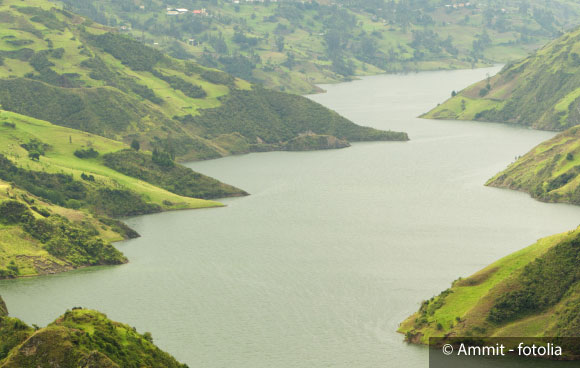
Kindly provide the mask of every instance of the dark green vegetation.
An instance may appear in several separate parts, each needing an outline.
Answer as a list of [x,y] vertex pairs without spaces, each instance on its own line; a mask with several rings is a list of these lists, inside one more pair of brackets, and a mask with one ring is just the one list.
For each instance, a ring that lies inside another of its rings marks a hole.
[[399,331],[405,334],[408,341],[427,343],[430,336],[523,336],[527,337],[546,336],[556,337],[565,336],[579,336],[580,307],[580,276],[578,272],[578,259],[580,259],[580,229],[568,233],[556,235],[539,240],[536,244],[508,256],[467,278],[456,280],[451,287],[440,295],[424,302],[418,312],[402,323]]
[[[27,2],[27,8],[18,0],[5,0],[0,6],[5,32],[0,37],[0,54],[4,61],[0,68],[0,103],[3,109],[127,143],[137,141],[143,150],[166,152],[179,160],[189,160],[215,158],[231,154],[266,149],[253,147],[260,142],[266,143],[268,149],[283,149],[283,143],[307,131],[335,130],[339,139],[366,140],[398,140],[406,137],[400,134],[383,134],[375,130],[358,126],[327,109],[304,98],[281,93],[269,94],[259,87],[215,69],[202,66],[192,61],[175,59],[130,37],[64,10],[60,10],[46,0]],[[272,122],[272,127],[263,119],[260,129],[248,129],[238,121],[234,111],[243,111],[245,120],[266,115]],[[42,159],[36,150],[31,153],[36,160]],[[14,40],[24,40],[28,42],[14,44]],[[285,106],[281,111],[276,110],[276,106]],[[278,126],[281,122],[287,126],[282,128]],[[80,155],[89,153],[80,151]]]
[[578,110],[580,103],[580,90],[578,86],[580,82],[580,30],[575,30],[550,43],[526,59],[506,65],[498,75],[470,86],[424,116],[430,118],[476,120],[502,122],[527,126],[538,129],[561,131],[580,123],[580,114]]
[[[7,226],[12,225],[19,225],[30,236],[41,243],[44,249],[53,256],[65,261],[74,267],[93,265],[120,264],[127,261],[125,257],[110,244],[103,241],[99,236],[99,231],[88,223],[80,225],[72,223],[65,217],[57,215],[53,215],[48,212],[42,213],[35,211],[42,216],[36,219],[33,210],[24,203],[14,200],[8,200],[0,203],[0,224]],[[19,275],[19,268],[13,263],[8,266],[7,270],[0,270],[0,277],[15,277]]]
[[488,181],[487,185],[524,191],[530,193],[533,197],[542,201],[553,202],[562,202],[580,205],[580,147],[580,127],[573,127],[538,146],[512,164],[505,170]]
[[76,209],[85,208],[94,213],[116,217],[151,213],[162,211],[160,206],[146,202],[137,194],[127,189],[120,189],[109,188],[98,185],[91,185],[86,181],[75,180],[72,175],[57,173],[56,174],[29,170],[19,168],[0,153],[0,179],[11,183],[53,204],[68,208]]
[[[193,124],[207,131],[204,135],[224,136],[233,130],[243,137],[250,150],[265,150],[261,146],[265,143],[270,145],[268,149],[278,149],[286,147],[284,143],[304,133],[311,133],[334,136],[338,138],[353,141],[403,141],[408,140],[407,134],[398,132],[387,132],[365,127],[360,127],[334,112],[330,112],[321,105],[302,97],[264,89],[256,86],[252,91],[233,91],[226,99],[222,106],[207,110],[200,116],[186,116],[179,119],[186,125]],[[260,104],[258,109],[254,108],[256,103]]]
[[139,334],[135,329],[123,324],[112,321],[104,314],[94,311],[77,308],[67,312],[45,328],[32,328],[16,318],[8,317],[4,303],[0,298],[0,304],[4,307],[0,316],[0,363],[1,367],[22,368],[30,367],[43,368],[53,367],[70,368],[143,368],[187,368],[187,366],[178,362],[172,357],[155,346],[150,333]]
[[[535,260],[526,266],[520,274],[511,281],[510,291],[499,296],[494,302],[488,316],[490,322],[498,324],[516,320],[535,313],[544,311],[561,301],[564,296],[580,279],[580,270],[577,263],[580,258],[580,237],[576,236],[566,239],[550,250],[542,257]],[[578,311],[576,318],[580,317],[580,311]],[[580,330],[575,333],[580,334]]]
[[173,193],[188,197],[207,199],[214,198],[220,198],[248,194],[236,188],[222,183],[214,179],[195,172],[190,169],[178,164],[169,165],[156,163],[153,156],[143,153],[137,152],[131,149],[128,149],[108,154],[104,156],[104,164],[113,169],[126,175],[136,178],[165,189]]
[[[373,1],[349,0],[327,1],[241,2],[237,5],[228,0],[182,0],[171,2],[156,0],[137,2],[130,0],[63,0],[66,8],[118,29],[150,44],[157,44],[178,59],[194,59],[208,67],[217,67],[243,79],[262,82],[267,87],[301,93],[316,92],[315,83],[339,81],[351,78],[355,75],[471,67],[518,59],[558,35],[561,30],[577,25],[580,5],[570,0],[539,1],[482,0],[476,3],[433,0]],[[187,13],[179,14],[175,11],[167,11],[168,7],[190,9]]]

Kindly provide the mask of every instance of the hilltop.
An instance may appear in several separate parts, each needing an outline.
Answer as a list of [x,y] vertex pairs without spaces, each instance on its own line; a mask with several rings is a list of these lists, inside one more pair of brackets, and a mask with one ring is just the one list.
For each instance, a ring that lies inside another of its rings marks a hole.
[[158,0],[145,1],[123,0],[62,0],[67,9],[83,14],[166,51],[177,58],[194,59],[207,66],[219,68],[244,79],[259,82],[270,88],[302,94],[320,91],[316,84],[349,80],[358,75],[477,67],[519,59],[579,23],[580,4],[567,0],[553,0],[548,3],[540,0],[517,2],[507,0],[455,1],[424,0],[410,1],[357,0],[260,2],[221,0],[181,0],[169,3]]
[[0,103],[3,109],[105,137],[128,144],[137,139],[142,149],[163,151],[180,160],[206,159],[247,152],[284,149],[285,143],[307,132],[353,141],[370,140],[408,140],[404,133],[386,132],[360,127],[320,105],[305,98],[267,90],[215,69],[204,67],[192,61],[175,59],[126,35],[58,7],[46,0],[19,1],[5,0],[0,5],[0,20],[3,24],[0,40]]
[[576,29],[551,42],[530,56],[522,60],[506,65],[499,74],[468,87],[423,116],[427,118],[490,121],[521,125],[539,129],[561,131],[580,123],[578,108],[580,104],[580,90],[578,86],[580,79],[580,29]]
[[[95,311],[78,308],[73,308],[45,328],[30,327],[18,319],[9,317],[6,308],[0,308],[0,366],[8,368],[36,367],[89,368],[147,367],[164,368],[187,368],[187,365],[179,363],[171,356],[155,346],[150,333],[141,334],[127,325],[112,321],[105,315]],[[6,306],[0,297],[0,305]]]
[[577,336],[580,325],[580,284],[578,275],[577,260],[580,255],[580,228],[570,232],[547,237],[528,247],[504,258],[465,279],[460,278],[454,282],[451,287],[437,296],[422,302],[419,311],[410,317],[400,325],[399,332],[404,333],[407,341],[427,344],[429,337],[455,336],[460,337],[480,336],[487,337],[500,336],[504,337]]

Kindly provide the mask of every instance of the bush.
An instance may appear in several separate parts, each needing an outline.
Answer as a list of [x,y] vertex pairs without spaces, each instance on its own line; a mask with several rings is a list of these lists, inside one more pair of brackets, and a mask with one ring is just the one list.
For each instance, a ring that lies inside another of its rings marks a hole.
[[138,140],[134,139],[133,139],[131,143],[131,147],[133,150],[138,151],[140,150],[140,144]]
[[32,160],[35,161],[39,161],[40,159],[40,152],[36,151],[31,151],[28,153],[28,157]]
[[79,149],[74,152],[74,155],[79,158],[84,159],[91,158],[95,158],[99,156],[99,152],[95,150],[91,147],[92,148],[84,149]]
[[28,143],[22,144],[20,146],[29,152],[36,152],[40,155],[45,155],[46,150],[48,150],[50,146],[35,138],[31,139]]
[[81,179],[86,180],[84,181],[95,182],[95,177],[91,174],[92,175],[88,175],[84,173],[81,174]]
[[4,201],[5,202],[0,203],[0,223],[8,225],[17,224],[29,221],[33,217],[26,205],[20,202],[12,200]]

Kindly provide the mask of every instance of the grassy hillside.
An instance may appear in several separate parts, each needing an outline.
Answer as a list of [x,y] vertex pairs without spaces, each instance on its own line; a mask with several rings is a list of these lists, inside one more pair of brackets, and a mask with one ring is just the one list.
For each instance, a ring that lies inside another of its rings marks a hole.
[[[268,144],[271,149],[281,149],[284,142],[306,131],[327,134],[327,129],[318,129],[339,124],[350,126],[339,138],[348,140],[375,139],[401,139],[400,135],[362,128],[309,100],[280,93],[270,96],[259,88],[225,73],[188,61],[180,60],[167,56],[157,49],[72,13],[60,9],[47,0],[35,0],[24,2],[17,0],[5,0],[0,5],[0,21],[3,25],[0,35],[0,103],[3,109],[126,143],[137,140],[143,149],[164,151],[180,159],[194,160],[221,157],[229,154],[264,150],[256,146],[262,143]],[[274,122],[281,121],[288,126],[264,124],[258,129],[241,129],[234,114],[242,97],[245,110],[255,116],[269,116]],[[293,126],[296,119],[312,111],[312,117],[299,126]],[[275,109],[280,105],[286,107],[282,112]],[[294,135],[287,135],[289,129]]]
[[112,321],[105,315],[95,311],[76,308],[69,311],[45,328],[31,328],[18,319],[8,317],[6,314],[0,316],[0,366],[17,368],[30,367],[95,368],[143,367],[158,368],[186,368],[187,366],[178,362],[172,357],[155,346],[150,333],[141,334],[127,325]]
[[[504,0],[485,0],[474,2],[427,0],[403,1],[365,0],[257,2],[240,1],[238,5],[228,0],[181,0],[168,3],[160,0],[144,1],[122,0],[62,0],[66,7],[166,50],[176,57],[184,59],[194,58],[205,65],[220,68],[243,79],[258,81],[268,87],[298,93],[310,93],[317,90],[314,84],[347,80],[354,76],[390,72],[466,68],[519,59],[559,34],[560,30],[578,25],[579,3],[569,0],[529,0],[524,2]],[[188,8],[188,13],[179,14],[166,8]]]
[[12,190],[7,185],[0,181],[0,187],[6,187],[6,195],[0,196],[0,278],[28,276],[61,272],[85,266],[125,264],[128,260],[105,239],[115,233],[115,229],[108,229],[96,219],[74,210],[67,213],[74,221],[58,213],[66,213],[65,209],[56,207],[32,197],[25,193]]
[[[136,193],[147,202],[157,206],[161,209],[194,208],[216,206],[217,203],[178,195],[133,177],[121,173],[105,165],[105,158],[107,154],[113,153],[128,148],[122,143],[118,142],[95,135],[68,128],[56,126],[47,122],[4,111],[0,115],[0,119],[4,120],[0,125],[0,153],[18,166],[27,170],[47,173],[72,175],[72,179],[82,183],[86,186],[98,188],[105,187],[121,190],[129,190]],[[35,141],[47,146],[37,161],[29,158],[30,151],[24,146]],[[96,151],[97,157],[82,158],[77,156],[81,151],[90,149]],[[93,180],[83,178],[82,174],[93,176]],[[207,190],[211,190],[215,182],[207,184]],[[211,198],[219,198],[221,193],[217,193]],[[128,213],[113,215],[128,215]]]
[[496,262],[467,278],[454,281],[451,287],[437,296],[423,302],[418,312],[411,316],[400,325],[399,332],[403,333],[408,341],[419,343],[428,343],[428,337],[456,336],[461,337],[478,336],[531,337],[548,336],[552,337],[565,336],[578,336],[580,323],[580,278],[578,274],[577,260],[580,255],[580,228],[570,232],[547,237],[528,247],[512,254]]
[[498,174],[488,181],[487,185],[524,191],[531,194],[535,198],[543,201],[568,203],[580,205],[580,127],[573,127],[536,147],[512,164],[505,170]]
[[578,110],[580,103],[580,90],[577,86],[580,82],[580,29],[576,29],[551,42],[526,59],[509,64],[497,75],[470,86],[423,116],[427,118],[494,121],[529,126],[537,129],[554,130],[564,130],[580,123],[580,114]]
[[28,276],[66,271],[80,267],[104,264],[118,264],[128,261],[109,243],[138,235],[113,217],[136,215],[167,210],[221,206],[220,203],[198,198],[218,198],[247,194],[241,190],[195,172],[174,162],[165,151],[139,152],[113,140],[6,111],[0,111],[0,213],[0,278]]

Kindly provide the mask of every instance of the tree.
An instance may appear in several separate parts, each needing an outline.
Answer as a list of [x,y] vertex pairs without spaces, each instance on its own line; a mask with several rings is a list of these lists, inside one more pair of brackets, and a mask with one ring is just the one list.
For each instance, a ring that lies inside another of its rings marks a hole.
[[281,52],[284,50],[285,45],[285,41],[283,36],[279,35],[278,37],[277,35],[275,42],[276,42],[276,46],[278,51]]
[[133,139],[131,143],[131,147],[133,150],[138,151],[140,150],[140,145],[139,141],[138,141],[135,139]]

